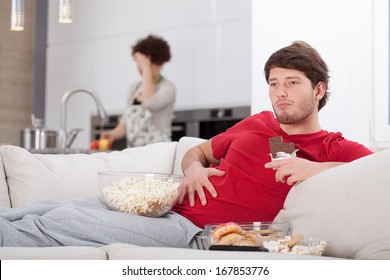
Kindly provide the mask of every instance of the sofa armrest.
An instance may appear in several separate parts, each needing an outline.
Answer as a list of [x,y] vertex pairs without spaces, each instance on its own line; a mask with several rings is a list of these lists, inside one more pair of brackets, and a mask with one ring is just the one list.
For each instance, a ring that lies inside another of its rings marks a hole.
[[352,162],[327,170],[296,185],[291,189],[284,203],[284,207],[276,217],[277,221],[287,220],[293,223],[293,234],[303,234],[314,239],[325,240],[329,242],[324,254],[333,257],[361,259],[390,259],[390,185],[389,174],[390,149],[388,149],[356,160]]
[[11,207],[9,195],[8,185],[6,180],[4,163],[3,162],[2,150],[4,146],[0,146],[0,206],[9,207]]
[[173,173],[176,174],[183,174],[181,167],[181,162],[184,155],[189,149],[197,145],[206,141],[205,139],[193,137],[185,136],[180,139],[177,147],[176,152],[173,169]]

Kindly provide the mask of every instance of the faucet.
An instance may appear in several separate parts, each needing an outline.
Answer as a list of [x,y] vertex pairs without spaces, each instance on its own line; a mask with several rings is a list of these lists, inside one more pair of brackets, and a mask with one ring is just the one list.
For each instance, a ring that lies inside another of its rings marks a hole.
[[77,93],[84,93],[88,94],[92,97],[96,104],[98,111],[99,116],[103,123],[107,121],[108,116],[101,103],[99,96],[94,93],[91,89],[84,87],[78,87],[64,93],[61,102],[61,124],[59,138],[59,147],[63,149],[66,148],[70,148],[71,145],[76,137],[78,133],[82,129],[77,129],[71,130],[68,134],[67,129],[67,103],[71,96]]

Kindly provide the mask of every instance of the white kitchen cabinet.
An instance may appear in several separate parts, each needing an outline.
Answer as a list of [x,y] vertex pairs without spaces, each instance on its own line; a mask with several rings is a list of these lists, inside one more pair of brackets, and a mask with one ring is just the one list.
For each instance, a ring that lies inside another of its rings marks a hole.
[[194,53],[194,88],[193,106],[201,108],[217,106],[238,106],[250,104],[251,80],[251,21],[249,19],[230,22],[224,22],[197,29],[194,35],[197,52]]

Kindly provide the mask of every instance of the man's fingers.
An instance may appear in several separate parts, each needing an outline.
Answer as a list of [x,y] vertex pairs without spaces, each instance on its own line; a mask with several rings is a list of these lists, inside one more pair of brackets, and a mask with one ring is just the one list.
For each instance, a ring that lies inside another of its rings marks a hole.
[[225,171],[220,170],[215,168],[209,168],[209,177],[214,176],[216,176],[221,177],[225,175]]
[[191,207],[195,205],[195,192],[193,188],[190,188],[188,191],[188,196],[189,202]]
[[184,195],[186,194],[180,193],[179,195],[178,202],[176,203],[181,204],[182,204],[184,199]]
[[286,165],[279,168],[278,168],[275,174],[276,181],[279,182],[285,183],[287,179],[287,184],[292,185],[297,181],[299,180],[297,174],[297,169]]
[[203,188],[204,187],[198,186],[196,189],[197,194],[200,200],[202,205],[205,206],[207,203],[207,201]]
[[264,166],[265,168],[272,169],[277,169],[291,162],[291,158],[289,159],[282,159],[271,161],[272,162],[267,162]]
[[[225,175],[225,172],[214,168],[208,168],[208,173],[204,173],[203,176],[206,175],[203,179],[191,180],[187,180],[187,188],[186,192],[188,195],[188,200],[191,206],[195,206],[196,196],[198,196],[201,204],[203,206],[207,205],[207,199],[206,194],[204,189],[205,187],[212,197],[217,197],[217,193],[214,187],[210,181],[209,182],[209,177],[216,176],[220,177]],[[178,202],[181,203],[184,199],[184,195],[180,194]]]
[[[210,168],[209,171],[209,177],[214,176],[221,177],[225,175],[225,171],[214,168]],[[206,182],[205,182],[204,186],[214,198],[217,197],[217,193],[214,187],[211,183],[212,182],[208,181]]]
[[291,175],[293,176],[290,176],[287,180],[287,184],[289,185],[293,185],[299,182],[299,179],[295,176]]
[[209,182],[208,181],[205,185],[205,187],[214,198],[217,197],[217,193],[213,185]]
[[187,190],[188,188],[184,182],[183,184],[180,188],[178,200],[178,204],[182,204],[184,200],[185,195],[187,194]]

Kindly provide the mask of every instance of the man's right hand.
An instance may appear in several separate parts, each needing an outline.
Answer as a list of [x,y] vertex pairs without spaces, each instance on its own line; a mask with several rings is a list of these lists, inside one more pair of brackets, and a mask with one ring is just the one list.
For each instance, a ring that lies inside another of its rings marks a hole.
[[186,169],[184,173],[186,175],[179,198],[178,202],[179,204],[183,203],[184,198],[187,193],[190,205],[191,206],[195,206],[195,196],[197,192],[202,205],[204,206],[207,204],[207,200],[205,194],[204,188],[206,188],[213,197],[217,197],[217,193],[214,187],[210,181],[208,177],[215,176],[224,176],[225,172],[221,170],[214,168],[203,167],[199,162],[192,162]]

